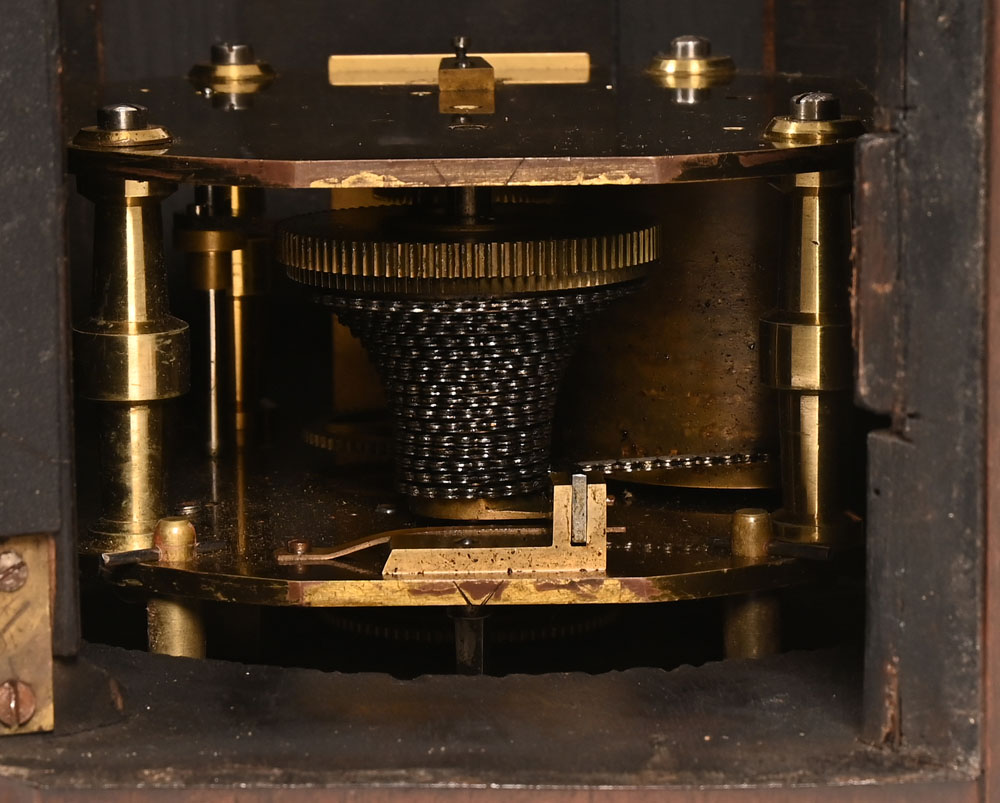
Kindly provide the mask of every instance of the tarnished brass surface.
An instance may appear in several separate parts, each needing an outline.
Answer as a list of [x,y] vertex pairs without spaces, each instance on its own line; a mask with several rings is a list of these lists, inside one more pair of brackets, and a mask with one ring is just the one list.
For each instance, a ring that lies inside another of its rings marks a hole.
[[[333,86],[379,86],[402,85],[414,86],[439,84],[438,72],[442,59],[448,59],[452,54],[334,54],[328,58],[328,81]],[[590,76],[590,55],[585,52],[511,52],[507,53],[480,53],[480,57],[492,65],[496,81],[509,86],[519,84],[586,83]]]
[[846,170],[840,173],[817,173],[794,176],[783,180],[788,206],[781,289],[777,308],[761,319],[761,369],[764,382],[778,391],[783,507],[772,516],[777,538],[802,543],[837,545],[854,541],[859,533],[858,520],[847,512],[847,481],[852,374],[849,296],[851,235],[851,174]]
[[415,215],[411,210],[383,207],[308,214],[282,222],[278,231],[277,258],[295,281],[338,291],[475,296],[564,290],[600,286],[639,277],[658,254],[658,228],[640,224],[611,215],[553,213],[551,209],[532,207],[530,213],[510,207],[496,210],[488,220],[466,224],[441,217]]
[[94,293],[91,318],[75,330],[77,386],[81,396],[100,402],[99,428],[102,517],[80,541],[83,551],[109,552],[150,547],[154,522],[165,512],[163,481],[163,401],[186,392],[189,382],[188,325],[169,314],[160,203],[174,189],[172,184],[91,175],[79,177],[79,191],[95,202]]
[[0,562],[5,574],[10,571],[19,572],[21,578],[17,583],[0,588],[0,659],[0,684],[12,684],[0,692],[0,704],[6,704],[5,716],[0,724],[0,735],[51,731],[54,727],[52,638],[52,617],[51,610],[54,544],[49,534],[33,534],[0,539]]
[[[556,451],[575,460],[634,458],[659,455],[777,454],[776,412],[771,394],[759,383],[759,318],[775,302],[782,195],[764,181],[605,191],[608,205],[636,205],[654,215],[662,231],[663,256],[647,277],[641,291],[621,301],[594,322],[579,347],[562,389],[556,419]],[[771,487],[777,484],[777,459],[741,465],[697,467],[665,471],[635,471],[614,476],[624,481],[694,487],[748,488]]]
[[[783,149],[761,137],[778,104],[797,92],[813,88],[812,79],[783,75],[736,75],[726,92],[712,92],[710,97],[679,114],[675,104],[664,103],[663,89],[642,72],[612,72],[595,66],[587,83],[503,87],[504,114],[478,117],[476,128],[452,128],[450,117],[439,114],[436,92],[421,93],[408,86],[331,87],[321,70],[285,76],[267,89],[267,100],[230,116],[212,108],[180,78],[157,79],[107,87],[108,95],[140,97],[175,134],[174,142],[160,154],[122,148],[105,150],[71,147],[69,168],[74,172],[100,171],[203,183],[283,187],[574,186],[655,184],[756,177],[822,170],[838,163],[846,147],[822,145]],[[823,84],[840,96],[844,110],[864,118],[871,112],[871,95],[854,81],[828,81]],[[385,119],[407,120],[407,138],[385,137]],[[358,141],[365,142],[364,159],[359,161]]]

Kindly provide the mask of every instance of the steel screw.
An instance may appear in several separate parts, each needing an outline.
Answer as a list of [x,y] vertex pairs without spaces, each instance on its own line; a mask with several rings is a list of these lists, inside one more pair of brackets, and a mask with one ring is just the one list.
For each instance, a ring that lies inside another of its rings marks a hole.
[[309,552],[311,547],[309,540],[299,539],[288,540],[287,545],[288,551],[292,554],[299,555],[303,555]]
[[457,59],[457,66],[461,68],[466,68],[470,65],[467,57],[468,41],[468,36],[460,35],[453,38],[452,43]]
[[218,66],[229,65],[244,65],[256,63],[253,47],[244,43],[232,43],[224,42],[211,45],[211,63]]
[[839,99],[834,95],[827,92],[814,91],[800,94],[793,97],[790,104],[790,116],[797,120],[808,121],[828,121],[840,118],[841,112]]
[[98,110],[97,117],[98,128],[105,131],[119,131],[140,130],[148,127],[148,108],[137,104],[120,103],[116,104],[105,105]]
[[13,679],[0,684],[0,723],[9,728],[18,727],[27,723],[34,715],[36,708],[36,700],[33,690],[30,685],[19,680]]
[[0,592],[13,592],[19,590],[27,582],[29,570],[21,555],[15,551],[10,550],[0,553]]
[[673,58],[678,59],[689,59],[706,58],[711,55],[711,41],[705,37],[693,35],[685,35],[674,38],[671,42],[670,49]]

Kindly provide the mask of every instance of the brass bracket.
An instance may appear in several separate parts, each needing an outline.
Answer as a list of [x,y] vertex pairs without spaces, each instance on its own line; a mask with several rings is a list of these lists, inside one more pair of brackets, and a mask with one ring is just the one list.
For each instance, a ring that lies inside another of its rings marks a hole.
[[623,528],[608,528],[607,523],[607,489],[604,483],[588,484],[585,474],[577,474],[569,478],[557,478],[553,487],[552,526],[456,526],[413,528],[382,533],[329,548],[314,548],[305,541],[290,542],[288,551],[278,551],[275,556],[279,564],[304,564],[331,561],[372,547],[389,544],[391,551],[382,571],[383,577],[489,575],[507,576],[542,573],[605,574],[607,564],[607,536],[609,532],[624,532]]
[[54,726],[53,674],[51,601],[53,590],[53,540],[49,534],[33,534],[13,537],[0,541],[0,660],[0,735],[52,731]]
[[[585,475],[574,475],[570,483],[561,482],[553,486],[553,505],[551,539],[548,544],[495,544],[488,538],[469,538],[467,543],[460,542],[449,546],[410,547],[394,546],[383,568],[383,577],[397,577],[403,575],[502,575],[554,573],[604,574],[607,566],[607,492],[605,484],[587,484]],[[542,532],[544,528],[525,528]]]

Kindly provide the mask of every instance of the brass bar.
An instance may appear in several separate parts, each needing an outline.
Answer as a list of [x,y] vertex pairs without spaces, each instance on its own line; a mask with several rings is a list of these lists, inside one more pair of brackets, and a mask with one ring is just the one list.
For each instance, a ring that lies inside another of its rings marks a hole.
[[849,295],[851,226],[851,186],[848,172],[803,173],[789,178],[785,185],[789,203],[788,230],[778,308],[764,316],[761,323],[761,370],[763,383],[778,391],[778,401],[783,507],[772,516],[777,538],[800,543],[830,545],[848,543],[858,529],[848,514],[844,467],[848,460],[849,438],[844,436],[850,425],[852,387]]
[[[331,55],[328,60],[328,82],[334,86],[434,85],[438,83],[438,71],[441,60],[455,55],[448,53],[430,53],[426,54],[369,54]],[[477,53],[494,67],[496,80],[509,84],[573,84],[588,83],[590,76],[590,57],[588,52],[515,52],[511,53]]]
[[165,508],[163,453],[163,401],[185,393],[189,383],[188,326],[169,314],[160,202],[174,190],[173,184],[83,174],[78,180],[79,190],[95,203],[94,288],[91,318],[76,330],[77,386],[82,397],[102,403],[99,414],[102,514],[81,542],[82,550],[101,553],[151,547],[153,527]]

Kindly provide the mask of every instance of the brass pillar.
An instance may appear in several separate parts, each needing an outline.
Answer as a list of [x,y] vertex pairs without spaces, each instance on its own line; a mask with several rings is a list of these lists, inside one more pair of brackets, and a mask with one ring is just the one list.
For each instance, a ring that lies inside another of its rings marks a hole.
[[[778,308],[766,314],[761,321],[761,382],[778,392],[779,427],[783,505],[771,518],[777,539],[793,542],[828,546],[848,543],[858,534],[857,519],[849,515],[845,472],[849,459],[853,375],[849,286],[851,279],[851,193],[850,150],[845,147],[843,169],[794,175],[784,179],[788,208]],[[774,118],[766,134],[779,148],[847,142],[863,131],[856,118],[841,117],[838,99],[828,93],[814,92],[793,97],[789,116]]]
[[763,383],[778,391],[779,427],[783,507],[772,516],[777,538],[796,542],[827,544],[843,542],[853,528],[846,514],[847,503],[844,473],[850,441],[846,434],[851,414],[851,341],[849,300],[851,221],[851,186],[849,172],[799,174],[786,181],[790,207],[779,307],[765,315],[761,323],[761,370]]
[[[773,592],[755,592],[727,601],[724,634],[725,654],[727,658],[758,658],[777,653],[780,648],[780,613],[779,600]],[[767,548],[772,536],[771,520],[767,512],[759,509],[742,509],[733,513],[731,527],[732,549],[734,560],[742,562],[753,562],[767,559]]]
[[95,203],[94,286],[91,318],[74,332],[80,396],[100,402],[100,470],[102,497],[101,515],[80,545],[85,552],[108,552],[150,548],[155,523],[165,510],[163,451],[163,402],[187,392],[189,381],[188,325],[169,314],[160,202],[176,188],[166,183],[87,174],[78,178],[79,191]]
[[[147,629],[149,650],[154,653],[193,658],[204,658],[206,653],[205,633],[200,601],[175,597],[153,597],[147,603]],[[160,550],[160,563],[183,564],[192,559],[196,542],[195,528],[186,517],[165,517],[157,523],[154,536],[155,546]]]

